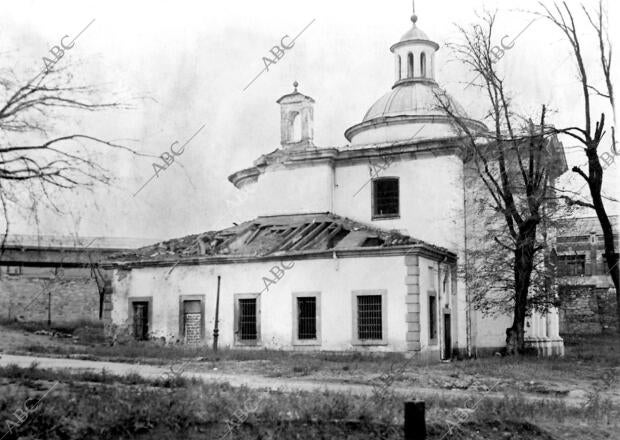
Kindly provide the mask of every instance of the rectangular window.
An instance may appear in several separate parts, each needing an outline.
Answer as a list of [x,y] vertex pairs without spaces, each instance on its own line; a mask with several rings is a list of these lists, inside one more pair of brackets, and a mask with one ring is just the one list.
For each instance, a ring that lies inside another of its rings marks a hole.
[[257,337],[257,314],[256,299],[239,299],[239,339],[242,341],[256,341]]
[[316,323],[316,297],[297,297],[298,315],[298,340],[313,340],[317,338]]
[[321,292],[293,292],[292,297],[292,314],[293,320],[292,337],[293,345],[321,345],[320,320],[320,304]]
[[585,274],[585,269],[586,259],[585,255],[558,255],[558,271],[559,275],[564,276],[577,276]]
[[399,178],[379,178],[372,181],[372,219],[391,218],[395,218],[399,217]]
[[358,305],[357,309],[358,317],[357,331],[359,340],[380,340],[383,338],[382,329],[382,299],[380,295],[362,295],[357,297]]
[[21,265],[17,265],[19,266],[7,266],[7,274],[12,276],[21,275],[22,273],[22,269]]
[[234,301],[235,306],[234,311],[234,322],[235,344],[240,345],[258,345],[261,341],[261,328],[260,319],[261,313],[260,298],[260,294],[234,294]]
[[352,292],[352,310],[353,318],[352,341],[352,345],[387,345],[387,290],[359,290]]
[[429,323],[429,341],[436,341],[437,337],[437,307],[436,296],[432,295],[428,297]]

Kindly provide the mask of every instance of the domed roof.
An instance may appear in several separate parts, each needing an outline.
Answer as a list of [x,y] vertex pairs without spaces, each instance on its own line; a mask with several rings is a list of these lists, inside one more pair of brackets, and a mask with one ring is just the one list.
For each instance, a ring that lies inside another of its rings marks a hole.
[[420,29],[414,24],[414,26],[407,32],[401,37],[400,42],[403,42],[413,40],[429,40],[430,42],[428,35]]
[[[413,81],[408,83],[399,85],[383,96],[370,107],[363,119],[363,122],[379,118],[395,116],[445,116],[445,114],[438,106],[438,102],[435,93],[443,93],[438,85],[432,81]],[[455,109],[462,115],[463,108],[451,98],[450,99]]]

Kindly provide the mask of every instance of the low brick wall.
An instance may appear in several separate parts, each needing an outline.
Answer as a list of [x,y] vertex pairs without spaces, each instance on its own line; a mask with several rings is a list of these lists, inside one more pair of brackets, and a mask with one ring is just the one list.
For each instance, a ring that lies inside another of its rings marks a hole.
[[64,322],[84,319],[95,320],[99,318],[99,298],[97,286],[95,280],[90,277],[90,270],[85,270],[80,274],[73,274],[60,279],[49,276],[9,276],[5,275],[0,278],[0,319],[17,319],[23,321],[47,321],[50,302],[48,292],[51,292],[51,316],[52,322]]
[[594,286],[560,286],[559,293],[561,302],[559,307],[560,319],[560,334],[599,334],[605,332],[615,332],[617,325],[615,289],[598,288]]

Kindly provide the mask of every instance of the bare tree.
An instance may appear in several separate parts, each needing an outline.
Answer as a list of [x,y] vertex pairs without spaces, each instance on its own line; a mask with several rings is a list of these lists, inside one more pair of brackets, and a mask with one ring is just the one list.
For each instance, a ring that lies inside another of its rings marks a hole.
[[[107,170],[94,159],[92,147],[101,146],[124,150],[133,154],[142,155],[127,146],[84,133],[66,133],[55,135],[57,123],[63,122],[61,118],[85,112],[126,108],[121,102],[97,102],[96,98],[99,92],[95,87],[73,85],[73,76],[67,68],[55,70],[45,70],[36,77],[26,81],[20,81],[13,69],[0,69],[0,207],[4,221],[4,237],[0,247],[0,256],[9,230],[10,205],[36,211],[41,200],[56,208],[51,191],[55,189],[66,190],[91,187],[97,182],[108,184],[110,180]],[[28,199],[32,204],[27,207]]]
[[[491,284],[479,290],[479,295],[472,298],[478,307],[512,309],[513,323],[505,332],[508,353],[523,353],[525,346],[524,335],[526,315],[534,308],[549,306],[542,299],[550,297],[547,291],[542,295],[532,295],[533,279],[537,277],[545,244],[541,230],[545,220],[545,205],[554,198],[549,184],[557,172],[552,157],[554,139],[546,121],[547,109],[543,106],[535,122],[530,118],[524,118],[515,112],[504,80],[498,72],[492,43],[496,14],[486,13],[482,19],[482,25],[476,25],[469,29],[458,27],[464,42],[452,46],[456,56],[478,76],[480,82],[475,85],[481,90],[488,105],[488,112],[485,120],[492,128],[487,132],[475,131],[469,123],[469,119],[442,91],[435,94],[440,108],[450,117],[462,142],[467,161],[472,165],[474,174],[486,190],[481,202],[495,215],[490,217],[494,227],[487,227],[486,246],[478,249],[485,257],[481,262]],[[494,296],[492,292],[505,292]],[[481,279],[479,270],[475,275]]]
[[576,166],[571,170],[584,179],[589,189],[591,200],[585,201],[569,196],[563,198],[570,204],[594,209],[601,225],[604,239],[606,263],[616,291],[617,313],[620,323],[619,256],[615,249],[612,226],[605,207],[602,192],[604,170],[599,155],[599,148],[604,140],[606,119],[604,112],[598,119],[593,114],[593,100],[597,97],[607,101],[611,108],[614,124],[611,128],[611,150],[616,156],[615,130],[616,116],[613,85],[611,81],[612,49],[609,38],[607,18],[603,8],[602,0],[598,0],[598,8],[594,11],[589,11],[585,6],[581,5],[583,13],[592,27],[598,44],[597,49],[605,88],[597,87],[591,78],[595,76],[593,69],[589,70],[584,61],[584,52],[579,31],[572,11],[564,1],[561,6],[555,2],[553,10],[540,3],[544,13],[538,14],[544,17],[560,30],[570,44],[577,66],[583,100],[584,118],[584,126],[575,126],[556,130],[579,141],[587,157],[587,172]]

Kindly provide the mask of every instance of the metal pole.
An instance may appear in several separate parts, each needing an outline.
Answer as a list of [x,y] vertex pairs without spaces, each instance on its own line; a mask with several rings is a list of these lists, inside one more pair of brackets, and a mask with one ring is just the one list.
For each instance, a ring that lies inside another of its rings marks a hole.
[[49,329],[51,326],[51,291],[48,291],[48,321],[47,323]]
[[405,401],[404,406],[405,413],[404,422],[405,440],[426,440],[425,410],[425,401]]
[[213,350],[217,352],[218,344],[218,339],[219,331],[218,327],[219,319],[219,311],[220,289],[220,284],[221,276],[218,275],[217,292],[216,299],[215,322],[213,334]]

